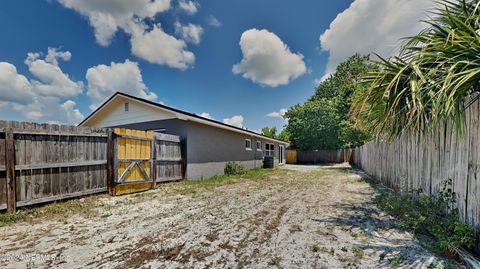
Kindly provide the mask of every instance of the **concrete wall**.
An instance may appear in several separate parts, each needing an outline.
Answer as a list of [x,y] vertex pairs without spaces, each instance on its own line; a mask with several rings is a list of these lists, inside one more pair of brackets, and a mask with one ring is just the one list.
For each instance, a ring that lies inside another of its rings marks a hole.
[[[259,168],[263,166],[263,158],[265,154],[265,143],[274,144],[274,148],[275,166],[279,165],[279,143],[266,139],[227,130],[213,127],[194,122],[175,119],[165,120],[122,125],[117,127],[136,129],[139,130],[151,130],[164,128],[166,133],[180,136],[186,138],[187,162],[187,169],[186,174],[188,179],[202,179],[224,174],[224,169],[227,162],[233,161],[243,165],[248,169]],[[251,150],[245,149],[245,139],[251,139]],[[256,145],[256,141],[261,141],[262,150],[257,150]],[[286,163],[284,158],[282,163]]]

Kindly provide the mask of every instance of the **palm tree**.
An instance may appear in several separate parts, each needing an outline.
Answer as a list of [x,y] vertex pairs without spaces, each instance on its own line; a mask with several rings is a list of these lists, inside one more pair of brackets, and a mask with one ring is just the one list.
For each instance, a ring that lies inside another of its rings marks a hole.
[[390,138],[396,137],[406,130],[417,132],[432,128],[443,122],[452,120],[458,132],[462,132],[464,125],[464,112],[466,107],[478,99],[480,92],[480,2],[476,0],[443,0],[437,2],[437,7],[432,13],[432,18],[423,22],[427,25],[418,35],[404,39],[400,55],[389,59],[380,58],[378,62],[382,68],[370,74],[364,78],[364,83],[368,83],[369,87],[363,92],[358,95],[352,109],[352,114],[368,125],[378,134],[383,134]]

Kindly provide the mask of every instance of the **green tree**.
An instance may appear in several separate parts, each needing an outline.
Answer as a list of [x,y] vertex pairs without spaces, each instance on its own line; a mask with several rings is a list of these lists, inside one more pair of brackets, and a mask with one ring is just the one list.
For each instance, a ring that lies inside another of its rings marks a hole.
[[[374,70],[378,69],[377,65],[371,63],[368,55],[363,56],[356,54],[347,59],[339,65],[334,73],[330,75],[327,79],[319,84],[314,93],[305,104],[296,106],[290,109],[285,116],[289,121],[286,129],[290,136],[293,145],[303,150],[314,149],[328,149],[344,147],[353,147],[363,144],[371,138],[367,129],[360,125],[356,125],[354,119],[350,117],[349,113],[353,98],[358,91],[364,91],[364,84],[361,83],[361,79],[365,74]],[[313,124],[308,124],[309,120]]]
[[[372,126],[377,134],[385,135],[391,138],[396,137],[406,130],[419,132],[430,129],[445,121],[452,120],[459,134],[461,135],[465,120],[465,108],[478,98],[480,90],[480,2],[469,0],[444,0],[438,2],[437,8],[431,12],[432,16],[426,23],[426,27],[417,35],[405,39],[400,55],[389,59],[380,59],[381,69],[365,77],[365,83],[371,86],[356,97],[352,112],[365,124]],[[466,101],[467,96],[474,97]]]
[[285,127],[277,136],[277,128],[275,127],[265,127],[263,128],[262,129],[262,134],[268,137],[288,142],[289,140],[289,135]]
[[277,128],[275,127],[265,127],[260,131],[262,131],[262,135],[272,138],[276,139],[277,137]]
[[288,110],[284,117],[289,119],[288,125],[286,127],[292,146],[300,150],[321,149],[328,149],[341,147],[342,143],[339,136],[340,132],[339,117],[338,111],[333,100],[322,99],[314,101],[311,100],[302,105],[297,105]]

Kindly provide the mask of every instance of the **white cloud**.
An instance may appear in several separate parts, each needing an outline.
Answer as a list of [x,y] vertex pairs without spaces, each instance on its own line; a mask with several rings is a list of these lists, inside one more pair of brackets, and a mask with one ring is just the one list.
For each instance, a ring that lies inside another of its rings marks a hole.
[[303,60],[303,55],[299,53],[292,53],[286,44],[277,36],[273,33],[266,30],[251,29],[244,32],[241,37],[240,44],[243,55],[243,58],[240,63],[233,66],[233,72],[236,74],[243,74],[244,78],[249,79],[264,86],[276,87],[281,85],[285,85],[307,72],[306,66]]
[[83,83],[80,81],[76,82],[71,80],[68,75],[63,72],[58,65],[58,59],[70,60],[72,54],[68,51],[62,52],[54,48],[49,48],[45,59],[40,59],[41,53],[28,53],[25,63],[29,68],[30,73],[35,76],[38,80],[32,80],[31,83],[35,91],[45,96],[54,97],[71,98],[81,93],[83,89]]
[[143,80],[140,68],[139,68],[138,63],[127,60],[123,63],[119,63],[111,62],[110,66],[104,65],[99,65],[89,68],[86,73],[86,78],[88,82],[88,89],[87,94],[91,100],[90,108],[94,110],[116,92],[119,91],[152,101],[157,99],[157,95],[154,93],[149,91]]
[[224,123],[230,125],[241,128],[243,128],[244,124],[244,119],[242,115],[236,115],[230,118],[227,118],[223,120]]
[[[0,102],[11,102],[22,104],[27,104],[33,101],[34,93],[32,89],[32,85],[24,75],[18,74],[15,66],[7,62],[0,62]],[[4,107],[6,103],[4,103]]]
[[266,117],[280,118],[284,118],[283,117],[288,110],[288,109],[283,108],[278,111],[275,111],[267,114]]
[[64,61],[68,61],[71,59],[72,55],[70,52],[71,51],[58,51],[58,48],[53,48],[49,47],[48,50],[45,60],[46,62],[51,63],[56,66],[58,66],[58,59],[62,59]]
[[179,8],[186,12],[187,14],[191,15],[195,14],[198,10],[199,5],[197,2],[193,1],[183,0],[178,0]]
[[[166,65],[170,67],[185,70],[194,63],[195,57],[193,53],[187,50],[185,42],[174,37],[164,32],[160,25],[146,26],[145,20],[154,21],[157,14],[170,9],[171,0],[155,0],[157,1],[145,0],[130,1],[104,0],[100,1],[94,0],[57,0],[66,7],[74,10],[88,18],[89,22],[95,31],[95,36],[98,43],[103,46],[108,46],[117,31],[121,29],[125,32],[130,35],[131,51],[134,55],[151,63]],[[200,35],[195,36],[193,31],[188,37],[195,42],[200,40]],[[185,2],[186,6],[192,5],[198,9],[198,4],[191,2]]]
[[393,55],[398,51],[399,39],[416,34],[421,29],[422,25],[419,21],[427,17],[426,10],[433,6],[434,0],[355,0],[348,9],[338,15],[327,30],[320,36],[321,50],[328,51],[330,55],[326,71],[325,77],[334,72],[338,64],[355,53],[366,54],[374,52],[386,57]]
[[196,25],[189,23],[186,25],[182,25],[178,20],[175,24],[175,33],[181,37],[185,40],[194,44],[199,44],[201,39],[201,37],[204,31],[202,27],[198,25]]
[[222,26],[222,24],[218,19],[211,15],[207,17],[207,24],[210,26],[215,27],[217,28]]
[[193,53],[186,50],[186,44],[185,42],[165,33],[158,25],[154,25],[153,29],[147,33],[140,29],[133,30],[131,41],[132,49],[133,54],[146,60],[152,63],[165,65],[183,70],[185,70],[195,62],[195,57]]
[[83,92],[83,84],[80,82],[74,82],[69,79],[68,75],[63,72],[58,65],[58,59],[68,60],[72,57],[71,53],[67,51],[63,52],[53,48],[49,48],[45,59],[41,59],[41,53],[29,53],[25,62],[34,78],[30,81],[23,75],[17,73],[17,69],[14,65],[7,62],[0,62],[0,108],[5,109],[10,106],[15,113],[19,114],[21,119],[40,122],[52,122],[59,123],[76,124],[84,118],[83,114],[76,108],[76,103],[71,100],[63,100],[61,99],[73,97]]
[[95,36],[98,43],[103,46],[109,45],[113,37],[119,28],[121,28],[129,32],[129,25],[136,17],[142,20],[146,18],[153,18],[156,14],[170,9],[170,0],[158,0],[154,1],[148,0],[124,1],[112,0],[104,0],[100,1],[96,0],[57,0],[66,7],[74,10],[88,18],[90,25],[95,29]]
[[205,112],[204,112],[198,115],[202,117],[204,118],[211,119],[213,119],[213,118],[209,113]]
[[32,103],[25,105],[17,104],[13,104],[14,110],[19,112],[23,114],[24,118],[29,121],[52,123],[61,124],[78,124],[82,119],[83,121],[84,115],[76,108],[76,104],[73,100],[68,100],[63,103],[59,102],[59,98],[51,97],[38,96]]

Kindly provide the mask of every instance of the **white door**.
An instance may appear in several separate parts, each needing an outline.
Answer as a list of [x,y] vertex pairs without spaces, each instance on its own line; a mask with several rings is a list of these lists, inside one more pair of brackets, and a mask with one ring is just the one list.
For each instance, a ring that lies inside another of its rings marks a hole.
[[283,145],[279,145],[279,162],[280,164],[284,164],[284,147]]

